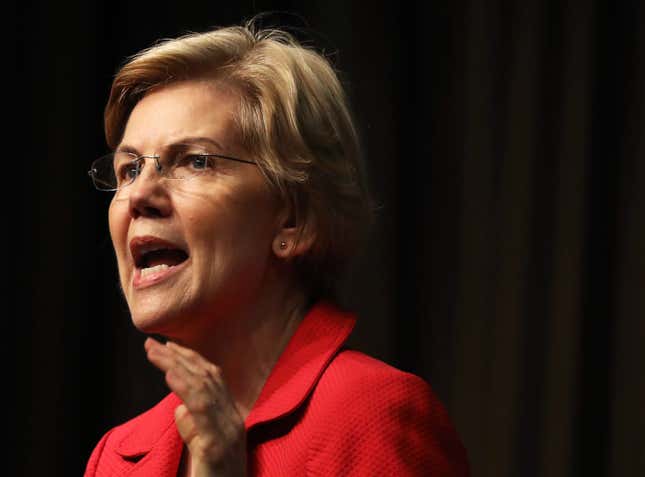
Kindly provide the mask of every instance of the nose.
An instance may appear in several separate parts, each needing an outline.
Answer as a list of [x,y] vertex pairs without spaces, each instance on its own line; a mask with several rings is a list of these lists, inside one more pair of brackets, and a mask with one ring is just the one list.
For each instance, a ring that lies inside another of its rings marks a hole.
[[[142,161],[140,173],[132,183],[118,192],[125,194],[129,203],[129,210],[130,214],[133,218],[144,217],[164,217],[169,215],[171,210],[171,203],[168,190],[166,186],[166,182],[159,172],[158,165],[159,167],[158,159],[154,157],[141,158]],[[149,162],[147,165],[145,161]]]

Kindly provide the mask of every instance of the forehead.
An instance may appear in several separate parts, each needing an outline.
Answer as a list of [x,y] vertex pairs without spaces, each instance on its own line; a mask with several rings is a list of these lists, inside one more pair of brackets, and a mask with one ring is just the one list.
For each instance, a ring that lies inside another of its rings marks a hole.
[[127,121],[121,144],[141,150],[147,148],[156,148],[176,142],[182,138],[199,136],[209,138],[226,148],[234,148],[234,137],[233,120],[238,104],[237,96],[231,91],[211,81],[201,80],[189,80],[170,84],[148,92],[134,107]]

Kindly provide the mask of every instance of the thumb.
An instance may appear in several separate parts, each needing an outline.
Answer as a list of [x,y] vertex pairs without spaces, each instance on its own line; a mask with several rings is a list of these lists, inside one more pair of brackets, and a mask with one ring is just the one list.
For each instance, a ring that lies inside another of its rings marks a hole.
[[188,445],[197,434],[196,427],[192,416],[185,405],[181,403],[175,410],[174,415],[177,429],[183,441]]

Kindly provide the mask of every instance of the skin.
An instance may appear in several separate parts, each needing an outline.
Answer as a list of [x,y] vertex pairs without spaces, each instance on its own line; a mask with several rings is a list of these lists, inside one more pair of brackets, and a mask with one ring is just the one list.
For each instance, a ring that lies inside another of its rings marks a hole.
[[[244,421],[272,368],[304,314],[306,295],[295,279],[289,259],[306,252],[310,241],[304,239],[294,246],[296,230],[290,226],[289,214],[255,165],[223,160],[214,175],[198,180],[174,182],[161,178],[147,158],[142,173],[128,188],[127,194],[120,191],[115,194],[109,209],[109,226],[118,264],[120,283],[136,327],[144,333],[162,335],[168,338],[166,345],[148,337],[145,347],[149,361],[163,372],[168,386],[184,401],[175,412],[176,425],[186,447],[181,474],[194,476],[244,475],[246,462]],[[119,149],[130,149],[141,155],[159,154],[163,158],[168,145],[189,137],[207,137],[218,144],[200,145],[209,152],[253,160],[237,141],[231,119],[236,112],[237,98],[229,89],[205,80],[194,80],[170,84],[148,93],[134,108],[128,120]],[[179,246],[189,253],[189,259],[167,278],[146,287],[135,287],[136,268],[129,245],[132,238],[153,235]]]

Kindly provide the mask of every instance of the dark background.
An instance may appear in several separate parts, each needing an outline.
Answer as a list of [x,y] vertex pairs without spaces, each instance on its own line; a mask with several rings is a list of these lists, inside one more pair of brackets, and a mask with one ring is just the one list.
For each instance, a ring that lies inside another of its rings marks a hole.
[[94,191],[85,172],[92,160],[106,151],[101,115],[113,75],[125,58],[161,38],[237,23],[261,11],[282,11],[266,23],[286,24],[330,55],[346,82],[362,134],[373,192],[382,206],[371,237],[343,287],[344,303],[362,315],[353,345],[428,380],[448,408],[469,452],[474,476],[645,476],[644,366],[645,362],[645,228],[643,194],[645,183],[645,4],[637,1],[482,0],[405,3],[386,2],[172,1],[52,2],[27,0],[11,5],[5,32],[16,41],[6,77],[16,82],[4,90],[5,103],[10,105],[4,162],[4,227],[10,275],[5,333],[10,373],[5,392],[18,401],[5,407],[15,448],[16,476],[81,475],[92,448],[106,430],[151,406],[166,392],[161,374],[145,361],[142,335],[133,329],[119,293],[106,216],[109,195]]

